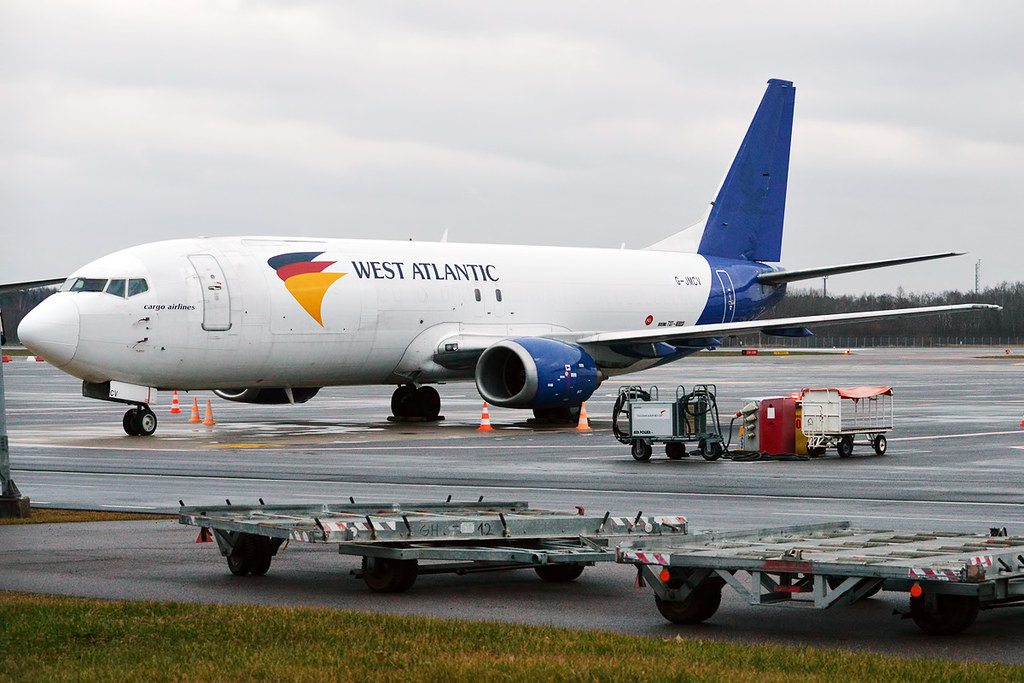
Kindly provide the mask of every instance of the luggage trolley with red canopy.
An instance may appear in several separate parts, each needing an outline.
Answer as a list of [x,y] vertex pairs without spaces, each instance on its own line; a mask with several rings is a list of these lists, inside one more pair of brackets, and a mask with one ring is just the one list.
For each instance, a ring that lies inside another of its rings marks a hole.
[[801,430],[807,438],[808,452],[812,455],[822,455],[828,447],[835,446],[840,457],[848,457],[852,455],[856,436],[864,434],[877,455],[884,455],[887,447],[885,433],[893,429],[893,391],[891,387],[874,386],[843,388],[803,388],[802,393],[802,417]]

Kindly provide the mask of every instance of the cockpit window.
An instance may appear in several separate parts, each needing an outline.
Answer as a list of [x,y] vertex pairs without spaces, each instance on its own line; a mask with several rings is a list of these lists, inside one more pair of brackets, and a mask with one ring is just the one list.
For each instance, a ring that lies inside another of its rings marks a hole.
[[141,278],[134,278],[129,280],[128,285],[127,296],[131,297],[144,292],[148,291],[148,285],[146,280]]
[[107,282],[107,279],[83,278],[78,278],[72,283],[69,291],[76,292],[102,292]]
[[125,296],[126,286],[126,279],[112,279],[107,286],[106,293],[122,298]]

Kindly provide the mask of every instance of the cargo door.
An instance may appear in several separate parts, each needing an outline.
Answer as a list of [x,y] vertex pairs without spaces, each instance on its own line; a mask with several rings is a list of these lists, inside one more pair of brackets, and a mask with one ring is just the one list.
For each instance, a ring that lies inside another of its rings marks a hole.
[[734,285],[728,270],[718,269],[716,275],[723,292],[723,314],[722,323],[728,323],[733,322],[736,311],[736,297]]
[[188,257],[198,275],[202,292],[204,310],[202,328],[207,331],[225,331],[231,329],[230,296],[223,270],[215,257],[209,254],[193,254]]

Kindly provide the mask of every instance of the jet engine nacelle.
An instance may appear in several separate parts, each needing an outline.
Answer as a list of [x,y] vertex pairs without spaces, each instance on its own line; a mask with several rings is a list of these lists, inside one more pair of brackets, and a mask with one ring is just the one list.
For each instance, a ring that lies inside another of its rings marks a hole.
[[[236,402],[260,404],[287,404],[291,402],[284,388],[247,388],[238,390],[228,390],[220,389],[214,390],[214,394],[221,398]],[[316,395],[321,387],[311,387],[309,388],[292,388],[291,393],[295,403],[304,403]]]
[[499,341],[483,351],[476,365],[475,376],[478,391],[487,402],[500,407],[519,408],[542,408],[562,406],[578,406],[592,395],[600,383],[597,367],[592,357],[582,347],[551,339],[531,337]]

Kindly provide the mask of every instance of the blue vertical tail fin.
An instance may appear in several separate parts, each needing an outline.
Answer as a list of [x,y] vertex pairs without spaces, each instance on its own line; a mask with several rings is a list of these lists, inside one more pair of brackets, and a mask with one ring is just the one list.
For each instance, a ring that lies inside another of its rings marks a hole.
[[737,154],[704,220],[690,228],[650,246],[651,249],[686,251],[696,250],[700,255],[755,261],[778,262],[781,257],[782,236],[795,98],[795,89],[791,81],[771,79]]
[[780,261],[795,97],[793,82],[773,79],[768,81],[768,87],[709,213],[698,250],[702,255],[759,261],[776,262]]

